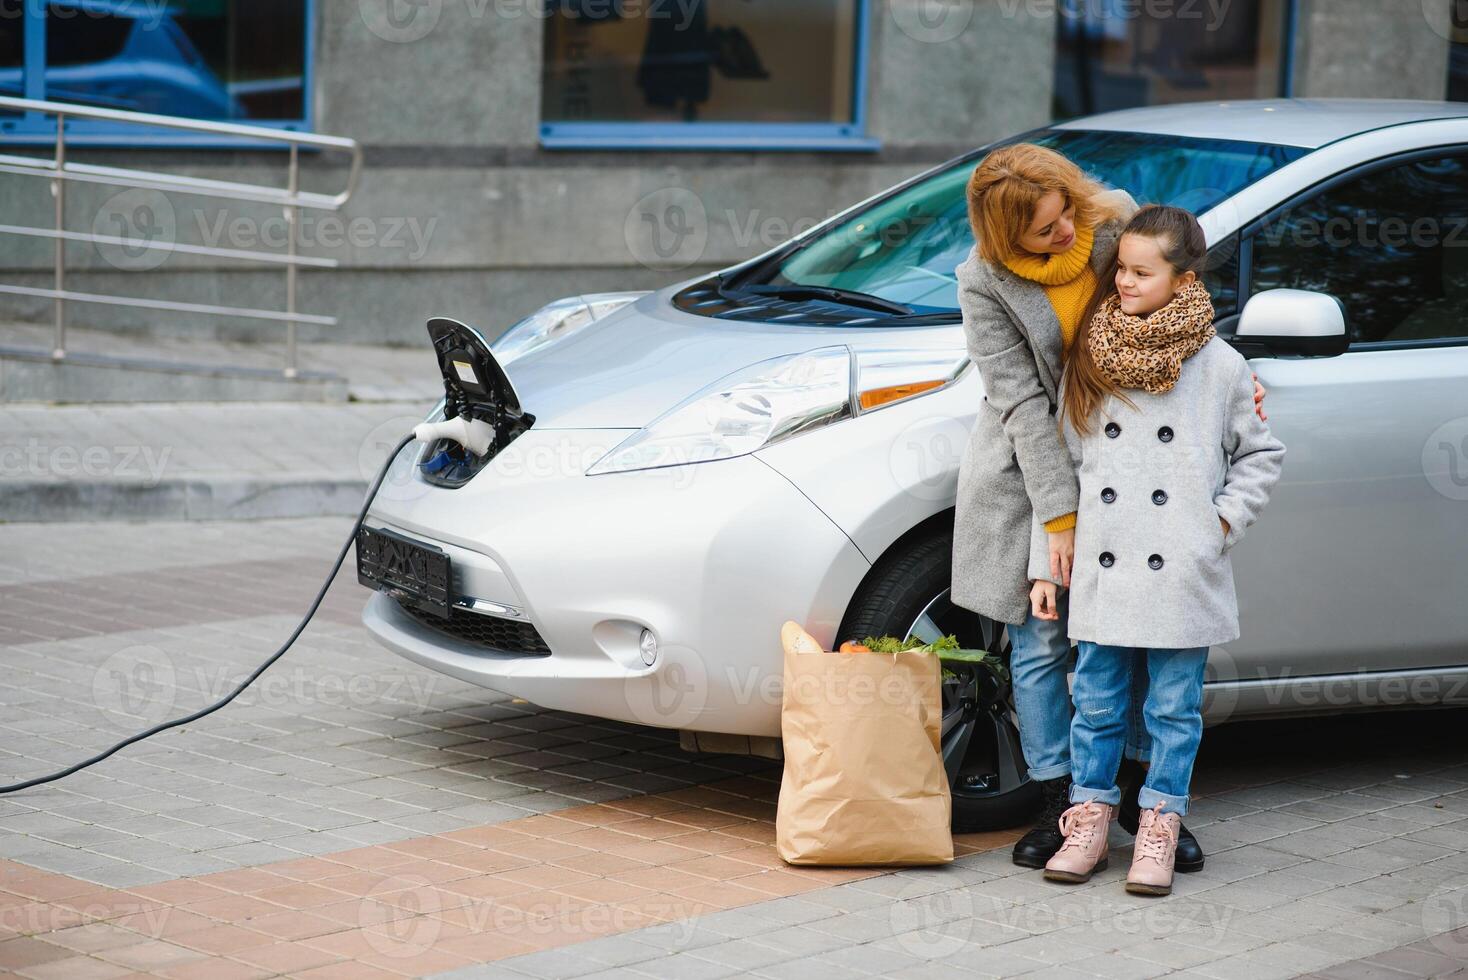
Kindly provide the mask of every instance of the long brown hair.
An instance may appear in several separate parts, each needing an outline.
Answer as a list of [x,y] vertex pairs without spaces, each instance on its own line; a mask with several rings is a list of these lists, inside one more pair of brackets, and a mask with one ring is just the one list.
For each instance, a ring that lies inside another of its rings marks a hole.
[[1066,206],[1076,205],[1076,223],[1092,226],[1119,215],[1118,205],[1104,195],[1105,187],[1087,175],[1073,162],[1055,150],[1032,143],[1016,143],[997,148],[986,155],[971,175],[966,190],[968,215],[980,257],[997,266],[1021,251],[1017,243],[1033,219],[1038,202],[1051,192],[1060,192]]
[[1117,294],[1116,275],[1118,270],[1120,237],[1127,235],[1141,235],[1153,240],[1177,277],[1188,271],[1201,274],[1207,253],[1206,237],[1196,218],[1185,209],[1161,205],[1146,205],[1137,211],[1118,236],[1116,249],[1108,268],[1083,313],[1077,333],[1065,356],[1062,374],[1064,381],[1063,404],[1057,418],[1060,425],[1067,416],[1078,435],[1089,435],[1093,414],[1108,394],[1115,394],[1135,409],[1135,403],[1099,370],[1090,351],[1088,341],[1092,322],[1106,300]]

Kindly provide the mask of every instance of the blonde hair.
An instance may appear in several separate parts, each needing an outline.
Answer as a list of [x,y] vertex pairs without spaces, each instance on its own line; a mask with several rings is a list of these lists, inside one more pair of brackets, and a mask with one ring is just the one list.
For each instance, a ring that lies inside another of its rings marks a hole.
[[967,185],[967,203],[969,219],[980,257],[997,266],[1021,252],[1018,243],[1033,218],[1038,202],[1051,192],[1059,192],[1066,206],[1076,205],[1075,222],[1093,227],[1109,219],[1122,216],[1118,202],[1110,198],[1102,184],[1087,176],[1077,165],[1057,151],[1031,143],[1015,143],[995,149],[985,156],[975,169]]

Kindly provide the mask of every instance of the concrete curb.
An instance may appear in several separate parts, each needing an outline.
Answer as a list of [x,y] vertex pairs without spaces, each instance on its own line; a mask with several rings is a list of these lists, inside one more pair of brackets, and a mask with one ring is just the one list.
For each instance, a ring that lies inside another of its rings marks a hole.
[[361,506],[367,487],[366,479],[325,475],[280,478],[224,477],[213,479],[166,479],[155,483],[142,481],[0,481],[0,523],[36,523],[157,520],[240,520],[266,518],[354,515]]

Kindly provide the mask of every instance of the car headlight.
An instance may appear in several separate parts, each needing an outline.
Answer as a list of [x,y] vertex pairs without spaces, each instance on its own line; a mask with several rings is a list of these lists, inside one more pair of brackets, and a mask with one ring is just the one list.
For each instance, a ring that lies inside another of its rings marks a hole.
[[547,345],[568,336],[645,295],[649,291],[632,291],[585,294],[555,300],[514,324],[490,345],[491,350],[502,365],[530,351]]
[[616,446],[587,470],[588,475],[639,470],[738,457],[799,434],[896,403],[942,387],[959,378],[969,363],[966,350],[877,350],[854,354],[846,345],[838,345],[758,362],[720,379],[689,397]]

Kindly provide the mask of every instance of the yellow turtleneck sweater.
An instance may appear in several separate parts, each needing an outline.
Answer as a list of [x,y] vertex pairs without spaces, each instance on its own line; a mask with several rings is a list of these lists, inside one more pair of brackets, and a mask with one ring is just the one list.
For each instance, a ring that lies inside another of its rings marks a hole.
[[[1033,255],[1014,256],[1003,263],[1017,275],[1041,284],[1060,324],[1064,352],[1068,352],[1077,334],[1084,310],[1099,282],[1090,264],[1094,230],[1091,226],[1078,224],[1075,228],[1075,240],[1066,251],[1045,256]],[[1043,524],[1047,532],[1056,532],[1075,527],[1076,513],[1070,512]]]

